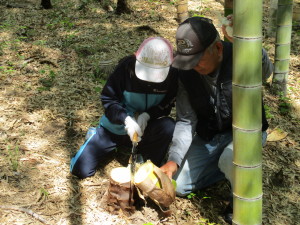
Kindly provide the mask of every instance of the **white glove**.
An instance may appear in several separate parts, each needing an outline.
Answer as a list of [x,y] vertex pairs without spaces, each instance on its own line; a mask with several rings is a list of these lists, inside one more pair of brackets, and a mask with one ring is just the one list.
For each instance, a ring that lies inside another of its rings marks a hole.
[[144,112],[138,116],[137,121],[137,122],[141,129],[142,133],[142,136],[147,125],[147,123],[150,118],[149,114],[145,112]]
[[229,16],[222,18],[222,25],[224,25],[228,36],[231,37],[233,36],[233,17],[234,16],[230,15]]
[[129,116],[128,115],[125,119],[125,129],[131,140],[132,142],[133,140],[133,136],[135,132],[138,134],[138,143],[141,140],[142,132],[140,127],[136,121],[136,120]]

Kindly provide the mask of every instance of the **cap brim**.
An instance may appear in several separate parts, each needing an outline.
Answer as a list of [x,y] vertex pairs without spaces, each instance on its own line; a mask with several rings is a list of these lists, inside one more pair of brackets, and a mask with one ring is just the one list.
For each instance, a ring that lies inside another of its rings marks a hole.
[[183,55],[177,54],[179,55],[175,56],[174,60],[172,64],[173,67],[183,70],[188,70],[192,69],[197,65],[204,53],[205,52],[203,52],[193,55]]
[[158,68],[154,68],[146,66],[138,61],[136,59],[135,70],[136,75],[139,79],[150,82],[159,83],[163,82],[167,77],[169,72],[170,67]]

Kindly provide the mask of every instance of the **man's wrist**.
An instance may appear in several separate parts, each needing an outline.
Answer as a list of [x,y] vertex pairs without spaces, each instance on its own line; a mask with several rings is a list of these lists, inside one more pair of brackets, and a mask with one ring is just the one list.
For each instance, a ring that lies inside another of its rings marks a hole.
[[175,167],[178,168],[179,167],[177,163],[174,161],[171,160],[166,163],[168,164],[175,168]]
[[177,167],[179,167],[182,161],[180,157],[178,156],[180,155],[174,154],[173,154],[169,156],[167,162],[173,162],[177,164]]
[[170,171],[171,173],[172,171],[172,176],[176,173],[179,167],[177,163],[174,161],[168,161],[166,164]]

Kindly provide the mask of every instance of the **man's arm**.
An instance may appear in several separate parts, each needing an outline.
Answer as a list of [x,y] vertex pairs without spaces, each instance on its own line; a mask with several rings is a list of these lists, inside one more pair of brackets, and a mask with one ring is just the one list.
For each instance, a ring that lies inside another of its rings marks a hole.
[[169,151],[169,155],[167,163],[161,167],[162,171],[166,173],[170,178],[176,173],[177,169],[181,164],[183,159],[187,152],[190,146],[195,132],[195,128],[197,123],[197,116],[190,103],[187,92],[183,86],[183,84],[179,81],[178,91],[176,99],[176,124],[171,145]]

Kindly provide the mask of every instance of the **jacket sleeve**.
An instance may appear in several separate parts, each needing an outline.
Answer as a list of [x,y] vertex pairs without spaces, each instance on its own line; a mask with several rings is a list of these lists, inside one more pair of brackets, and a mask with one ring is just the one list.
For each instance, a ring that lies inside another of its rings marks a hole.
[[120,61],[120,62],[114,71],[109,77],[102,91],[101,96],[102,105],[104,108],[105,113],[106,117],[110,120],[110,122],[117,124],[124,124],[124,121],[127,116],[127,113],[125,108],[122,102],[123,98],[123,92],[125,88],[125,84],[126,74],[128,70],[128,66],[130,65],[130,59],[129,57]]
[[187,92],[183,86],[183,84],[179,81],[178,91],[176,99],[176,123],[172,141],[169,151],[168,161],[174,161],[180,166],[184,157],[186,154],[192,142],[193,137],[195,132],[197,122],[198,122],[197,116],[190,103]]
[[168,89],[166,95],[162,101],[161,102],[161,103],[148,109],[147,112],[150,116],[151,120],[152,119],[158,118],[162,116],[167,116],[170,114],[172,107],[176,106],[175,105],[175,101],[178,87],[178,70],[174,68],[172,68],[171,66],[170,71],[168,76],[172,76],[169,78],[171,78],[168,85]]

